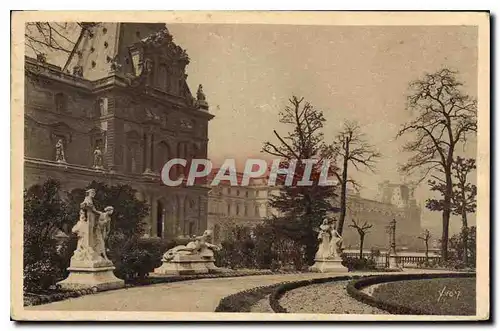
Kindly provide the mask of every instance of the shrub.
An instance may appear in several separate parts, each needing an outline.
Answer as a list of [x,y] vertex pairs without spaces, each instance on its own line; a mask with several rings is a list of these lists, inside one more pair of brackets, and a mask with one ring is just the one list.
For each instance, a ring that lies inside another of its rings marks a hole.
[[134,235],[126,240],[124,234],[115,231],[109,239],[109,257],[114,262],[115,268],[115,274],[120,278],[128,282],[143,279],[151,272],[162,264],[161,259],[165,252],[177,244],[171,240],[145,240]]
[[66,204],[59,195],[60,182],[53,180],[49,180],[41,185],[34,185],[24,191],[24,210],[23,221],[24,231],[23,244],[24,248],[23,261],[23,290],[30,292],[34,292],[46,290],[64,277],[66,273],[67,264],[58,253],[56,240],[54,240],[54,234],[59,230],[65,227],[68,223],[66,211]]
[[359,259],[361,258],[348,257],[344,255],[342,255],[342,265],[343,265],[348,268],[349,271],[358,270],[362,270],[366,271],[371,270],[376,270],[376,263],[374,259],[370,258],[370,259],[365,258]]
[[304,270],[305,252],[304,247],[288,238],[278,234],[274,228],[268,224],[264,223],[253,227],[247,227],[239,225],[234,225],[228,229],[221,244],[221,250],[216,252],[215,256],[217,265],[221,267],[238,268],[249,268],[279,270]]

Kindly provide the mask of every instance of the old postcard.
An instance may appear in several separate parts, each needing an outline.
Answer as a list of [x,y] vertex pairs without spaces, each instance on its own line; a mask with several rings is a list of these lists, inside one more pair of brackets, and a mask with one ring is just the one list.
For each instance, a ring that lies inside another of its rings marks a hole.
[[14,12],[12,16],[12,280],[11,317],[16,320],[174,321],[225,320],[488,320],[490,315],[489,242],[489,166],[490,162],[489,101],[489,12],[46,12]]

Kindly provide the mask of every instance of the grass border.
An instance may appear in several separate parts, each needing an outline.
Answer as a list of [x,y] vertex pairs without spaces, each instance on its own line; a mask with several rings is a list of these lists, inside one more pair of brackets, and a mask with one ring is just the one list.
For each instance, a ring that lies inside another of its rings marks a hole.
[[375,298],[361,291],[365,287],[377,284],[381,284],[395,281],[408,280],[436,279],[443,278],[469,278],[476,277],[476,273],[466,272],[468,273],[461,273],[453,272],[455,273],[421,274],[392,274],[376,276],[371,276],[349,282],[347,289],[347,293],[353,298],[363,303],[382,310],[386,311],[390,314],[405,315],[429,315],[428,313],[422,310],[375,299]]

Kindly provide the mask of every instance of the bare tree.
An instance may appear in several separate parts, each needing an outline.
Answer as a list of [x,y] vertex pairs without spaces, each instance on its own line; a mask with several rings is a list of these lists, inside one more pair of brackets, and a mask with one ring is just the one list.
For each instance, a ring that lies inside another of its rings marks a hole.
[[418,238],[424,241],[426,250],[425,249],[425,254],[426,262],[428,262],[429,254],[429,241],[431,237],[431,234],[429,230],[427,229],[425,229],[420,237],[419,235]]
[[360,237],[360,253],[359,258],[362,259],[363,257],[363,248],[365,236],[368,232],[369,229],[373,227],[373,225],[369,224],[365,221],[362,225],[358,224],[355,220],[351,220],[353,224],[349,225],[351,227],[356,229]]
[[360,126],[355,122],[346,121],[344,124],[343,130],[338,134],[332,146],[334,154],[339,157],[341,162],[340,171],[335,173],[341,188],[340,201],[340,214],[338,226],[338,231],[341,236],[342,234],[346,214],[347,196],[347,185],[350,184],[357,188],[359,183],[348,177],[349,171],[349,165],[353,165],[356,170],[367,169],[374,173],[377,160],[381,155],[374,147],[367,142],[365,136],[362,132]]
[[462,93],[460,89],[462,85],[456,78],[456,72],[448,69],[442,69],[432,74],[426,74],[422,79],[415,81],[410,84],[411,93],[408,97],[408,109],[416,114],[415,118],[403,125],[396,137],[411,135],[416,139],[405,144],[402,150],[413,154],[406,163],[401,167],[401,171],[410,175],[419,173],[419,183],[430,174],[440,173],[445,184],[442,215],[442,244],[441,253],[444,260],[448,259],[448,238],[451,209],[451,201],[453,193],[452,168],[455,149],[460,144],[466,143],[468,135],[477,131],[477,101],[469,96]]
[[35,54],[42,54],[46,48],[63,52],[70,54],[75,44],[74,40],[69,39],[65,32],[68,23],[46,22],[26,22],[25,37],[25,45],[33,50]]
[[25,46],[31,49],[37,57],[44,59],[47,51],[59,51],[68,55],[66,63],[63,69],[64,72],[74,56],[77,49],[86,33],[91,33],[92,28],[100,23],[88,22],[77,22],[78,30],[77,29],[78,38],[74,39],[68,34],[69,26],[70,23],[48,22],[27,22],[25,29]]

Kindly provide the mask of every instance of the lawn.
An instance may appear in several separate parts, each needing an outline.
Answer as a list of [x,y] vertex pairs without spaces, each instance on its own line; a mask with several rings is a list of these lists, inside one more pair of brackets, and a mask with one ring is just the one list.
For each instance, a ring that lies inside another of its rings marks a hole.
[[374,291],[373,296],[378,300],[400,305],[420,310],[425,314],[434,315],[476,315],[476,278],[439,278],[436,279],[395,281],[383,284],[377,287]]

